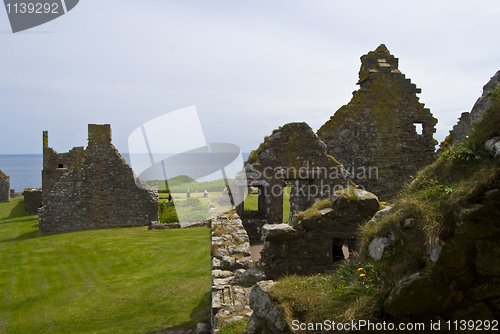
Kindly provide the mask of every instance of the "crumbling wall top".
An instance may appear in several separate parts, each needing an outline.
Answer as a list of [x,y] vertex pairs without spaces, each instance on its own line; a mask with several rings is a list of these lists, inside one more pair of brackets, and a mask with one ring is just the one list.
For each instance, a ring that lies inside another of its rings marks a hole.
[[5,180],[10,180],[10,177],[4,173],[0,170],[0,178],[1,178]]
[[101,145],[105,146],[111,144],[111,131],[110,124],[88,124],[88,142],[89,146]]

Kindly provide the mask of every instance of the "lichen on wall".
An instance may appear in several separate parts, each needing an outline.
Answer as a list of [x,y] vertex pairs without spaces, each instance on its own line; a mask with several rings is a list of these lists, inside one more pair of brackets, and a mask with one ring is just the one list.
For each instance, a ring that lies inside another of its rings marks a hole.
[[[436,140],[432,139],[437,121],[419,100],[416,94],[422,91],[398,70],[398,59],[389,53],[386,47],[382,44],[375,50],[361,57],[361,65],[358,84],[361,88],[354,92],[351,101],[342,107],[318,130],[317,134],[328,146],[327,153],[338,159],[353,176],[353,182],[376,194],[382,201],[394,197],[403,186],[412,180],[418,170],[434,161]],[[417,133],[421,127],[421,133]]]
[[[68,167],[62,166],[55,170],[62,174],[52,185],[54,173],[42,173],[43,193],[43,199],[44,205],[40,212],[39,219],[39,228],[41,232],[65,231],[79,229],[90,229],[110,227],[148,225],[153,221],[158,221],[158,192],[137,178],[137,186],[133,171],[123,159],[111,142],[111,131],[109,125],[89,125],[89,140],[87,148],[81,150],[77,148],[69,152],[68,157],[78,152],[77,158]],[[53,168],[49,163],[57,162],[52,149],[46,147],[44,139],[44,170],[46,166]],[[53,186],[48,189],[44,188],[48,184]],[[45,181],[48,176],[49,184]],[[46,160],[45,153],[49,155]]]

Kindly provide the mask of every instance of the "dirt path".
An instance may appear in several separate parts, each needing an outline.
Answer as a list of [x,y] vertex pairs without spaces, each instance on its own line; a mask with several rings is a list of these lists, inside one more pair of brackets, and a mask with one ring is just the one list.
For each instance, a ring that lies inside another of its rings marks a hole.
[[256,261],[258,261],[260,258],[260,253],[263,247],[263,242],[260,240],[250,240],[250,244],[251,258]]

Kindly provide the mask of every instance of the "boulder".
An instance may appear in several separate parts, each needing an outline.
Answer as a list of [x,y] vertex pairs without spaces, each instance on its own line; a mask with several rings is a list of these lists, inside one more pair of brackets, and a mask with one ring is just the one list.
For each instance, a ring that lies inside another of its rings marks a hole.
[[500,162],[500,137],[496,137],[491,139],[486,142],[484,147],[486,151],[490,153],[497,162]]
[[299,237],[301,233],[288,224],[265,224],[262,229],[262,240],[269,242],[277,242],[295,239]]
[[284,310],[281,305],[270,298],[268,293],[275,283],[274,281],[269,280],[259,282],[251,289],[250,296],[250,306],[254,313],[254,315],[265,320],[269,324],[281,331],[285,331],[288,327],[285,318]]
[[255,284],[260,281],[266,280],[266,275],[262,269],[254,267],[244,271],[240,274],[235,276],[233,280],[231,282],[232,285],[249,286],[253,286]]
[[373,239],[368,248],[370,257],[376,261],[378,261],[382,258],[384,251],[384,250],[389,244],[389,239],[385,237],[377,237]]
[[449,310],[463,299],[463,292],[455,290],[437,281],[432,279],[430,275],[425,273],[417,273],[398,282],[384,303],[384,310],[393,317],[403,317],[411,315],[426,314],[432,313],[433,314],[440,313]]
[[477,271],[482,275],[500,275],[500,242],[496,241],[483,240],[479,240],[476,244],[477,253],[476,254],[476,260],[475,262]]

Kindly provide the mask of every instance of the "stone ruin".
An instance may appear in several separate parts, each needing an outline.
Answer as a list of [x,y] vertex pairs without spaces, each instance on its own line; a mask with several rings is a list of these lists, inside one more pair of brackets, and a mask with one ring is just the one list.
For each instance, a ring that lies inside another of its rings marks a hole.
[[316,133],[328,146],[327,153],[337,158],[351,174],[355,183],[374,193],[383,201],[392,198],[409,182],[419,169],[432,163],[435,157],[435,147],[437,143],[433,138],[437,121],[415,94],[422,92],[398,70],[398,59],[391,55],[383,43],[375,50],[361,57],[362,64],[359,73],[359,90],[355,91],[349,104],[342,106]]
[[292,225],[288,224],[268,224],[263,226],[262,237],[264,244],[260,259],[256,266],[262,268],[268,278],[277,279],[286,274],[292,274],[305,275],[333,270],[340,261],[349,257],[349,253],[357,250],[357,238],[360,226],[369,221],[378,210],[380,205],[377,197],[371,193],[354,187],[350,187],[345,189],[338,191],[330,197],[328,206],[311,217],[304,217]]
[[496,94],[500,93],[500,69],[490,80],[487,84],[483,86],[483,91],[482,96],[478,98],[471,111],[462,113],[458,123],[453,128],[447,138],[448,144],[455,144],[466,138],[473,124],[479,122],[488,109],[492,106],[492,97]]
[[[327,197],[335,191],[350,186],[350,175],[334,158],[325,154],[326,144],[317,137],[307,123],[289,123],[273,133],[265,143],[265,149],[259,154],[257,162],[247,164],[243,172],[236,177],[234,195],[236,203],[241,203],[236,208],[251,239],[260,238],[260,230],[263,223],[278,224],[283,223],[283,195],[285,186],[291,187],[290,194],[290,222],[295,214],[308,208],[318,199]],[[243,198],[246,194],[248,187],[258,188],[258,210],[252,211],[245,210]]]
[[24,191],[24,213],[26,216],[30,215],[34,215],[38,214],[38,210],[41,206],[42,202],[42,188],[25,188]]
[[10,180],[9,176],[8,176],[0,170],[0,203],[9,202],[10,200]]
[[48,146],[48,133],[44,130],[43,137],[43,146],[42,197],[43,205],[39,214],[39,232],[56,232],[74,230],[148,225],[153,221],[158,221],[158,196],[157,189],[134,177],[134,172],[111,143],[111,130],[109,124],[103,125],[89,124],[88,129],[89,136],[87,148],[77,147],[66,153],[58,153]]

